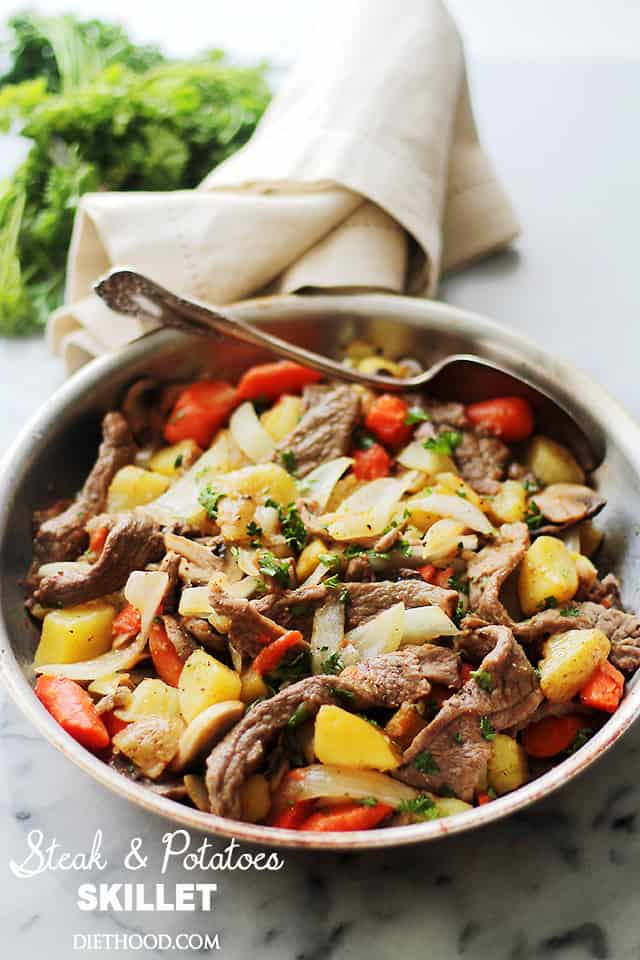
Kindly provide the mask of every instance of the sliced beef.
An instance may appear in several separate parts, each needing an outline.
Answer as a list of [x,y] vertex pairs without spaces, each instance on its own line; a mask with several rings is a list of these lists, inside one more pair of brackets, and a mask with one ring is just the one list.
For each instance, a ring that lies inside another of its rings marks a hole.
[[585,588],[580,588],[577,595],[577,599],[591,602],[603,605],[610,608],[622,609],[621,588],[618,578],[613,574],[609,573],[601,580],[598,578],[589,586]]
[[213,608],[218,614],[229,618],[230,624],[228,635],[229,642],[233,649],[246,658],[253,659],[265,645],[283,634],[285,630],[271,619],[261,614],[249,600],[236,598],[217,590],[212,590],[209,594],[209,600]]
[[389,581],[381,581],[373,583],[357,582],[348,582],[343,585],[348,592],[349,600],[346,606],[346,629],[350,629],[367,621],[396,603],[403,602],[406,608],[413,608],[428,605],[438,605],[451,617],[455,613],[458,597],[458,592],[441,588],[420,580],[407,579],[395,582]]
[[602,630],[611,642],[611,649],[609,658],[613,665],[627,673],[633,673],[640,665],[640,619],[633,614],[614,608],[608,608],[592,602],[582,602],[568,606],[574,615],[563,614],[562,609],[555,608],[543,611],[526,620],[514,625],[514,632],[523,642],[534,643],[554,633],[576,629],[596,628]]
[[491,495],[497,492],[498,484],[504,477],[506,466],[511,455],[509,448],[497,437],[489,436],[484,436],[474,431],[463,431],[462,440],[454,452],[454,458],[462,476],[478,493]]
[[322,584],[317,584],[277,593],[270,593],[258,599],[251,601],[252,606],[262,615],[274,621],[285,629],[297,629],[306,637],[310,636],[315,609],[327,598],[328,588]]
[[170,614],[164,614],[161,618],[169,641],[184,664],[197,647],[191,636],[180,619]]
[[415,433],[416,439],[428,439],[434,435],[433,427],[457,430],[469,429],[469,422],[466,416],[465,406],[461,403],[454,401],[441,401],[423,396],[418,403],[411,403],[418,406],[428,414],[429,420],[419,425]]
[[366,582],[374,582],[376,578],[375,572],[370,562],[369,558],[365,555],[358,555],[348,560],[345,570],[345,579],[349,581]]
[[172,551],[168,551],[163,558],[159,568],[161,572],[166,572],[169,578],[163,601],[163,609],[168,610],[175,610],[178,603],[178,592],[181,557]]
[[448,648],[426,643],[419,646],[407,646],[397,652],[388,654],[347,667],[340,675],[341,680],[348,679],[356,683],[361,694],[368,693],[378,706],[396,707],[405,702],[413,702],[429,695],[431,683],[440,684],[452,690],[460,686],[459,657]]
[[[133,383],[125,395],[121,408],[123,414],[136,441],[142,445],[148,445],[154,448],[161,445],[163,441],[163,431],[166,420],[183,385],[178,383],[164,384],[151,378],[143,378]],[[187,461],[183,466],[190,466]]]
[[63,512],[41,524],[35,536],[34,553],[39,563],[67,560],[75,560],[87,546],[88,538],[85,527],[90,518],[102,512],[105,507],[108,488],[116,472],[122,467],[132,462],[136,452],[136,447],[127,423],[120,413],[110,412],[105,415],[102,424],[103,439],[99,448],[98,457],[77,499]]
[[419,788],[439,792],[451,788],[460,799],[471,801],[475,790],[483,775],[490,753],[490,742],[483,736],[480,724],[482,717],[486,717],[497,732],[520,724],[534,713],[543,698],[534,669],[510,630],[503,626],[484,627],[486,639],[493,642],[493,648],[482,660],[480,668],[487,677],[492,690],[486,689],[473,679],[469,679],[458,693],[446,700],[438,714],[415,738],[403,756],[403,764],[393,775]]
[[305,396],[314,398],[296,428],[276,448],[274,458],[279,461],[283,452],[289,452],[294,455],[298,476],[303,477],[315,468],[328,461],[346,454],[350,448],[352,433],[360,414],[360,399],[358,394],[351,386],[337,384],[321,389],[315,386],[313,392],[305,391]]
[[521,562],[529,545],[529,531],[525,523],[503,524],[495,542],[481,549],[468,565],[469,593],[470,610],[488,622],[512,626],[512,620],[502,602],[500,596],[504,583]]
[[206,619],[195,617],[181,617],[181,622],[183,627],[199,646],[200,645],[220,656],[227,653],[227,645],[226,641],[222,636],[215,632]]
[[[430,689],[428,673],[454,680],[453,666],[440,651],[436,654],[425,647],[407,649],[397,654],[380,656],[354,668],[349,675],[309,677],[287,687],[271,698],[261,702],[251,709],[214,749],[208,759],[206,780],[213,812],[223,816],[240,817],[239,791],[243,782],[261,767],[268,752],[291,717],[301,705],[305,705],[307,718],[312,720],[322,705],[331,704],[360,711],[378,707],[395,708],[405,701],[416,701]],[[398,667],[398,658],[403,658],[403,666]]]
[[118,521],[108,534],[100,556],[87,570],[54,574],[41,580],[34,591],[34,599],[44,606],[65,606],[81,604],[119,590],[124,586],[131,572],[144,569],[147,564],[161,559],[164,549],[163,538],[150,519],[142,515],[128,514]]

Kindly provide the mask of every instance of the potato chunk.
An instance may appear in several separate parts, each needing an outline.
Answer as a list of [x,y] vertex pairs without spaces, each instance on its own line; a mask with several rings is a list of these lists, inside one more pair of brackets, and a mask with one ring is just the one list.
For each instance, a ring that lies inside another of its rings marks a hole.
[[521,745],[514,739],[504,734],[497,734],[491,744],[491,753],[488,765],[488,783],[499,796],[516,789],[525,783],[528,778],[528,765],[526,753]]
[[549,605],[549,601],[561,604],[571,600],[578,588],[578,576],[575,563],[565,544],[559,538],[548,536],[541,536],[529,547],[521,565],[518,586],[519,599],[523,611],[528,616]]
[[574,457],[567,448],[544,435],[537,435],[531,440],[525,462],[543,486],[559,483],[584,483],[585,477],[584,472]]
[[572,699],[586,682],[598,665],[608,657],[610,646],[609,640],[601,630],[595,629],[572,630],[550,636],[543,646],[543,656],[538,665],[541,689],[546,698],[553,702],[562,702]]
[[127,722],[131,722],[147,718],[152,716],[165,718],[166,720],[181,719],[181,712],[178,691],[161,680],[153,678],[145,678],[134,690],[126,707],[115,711],[117,717]]
[[325,543],[319,538],[315,538],[308,543],[299,555],[296,566],[296,574],[299,582],[301,583],[311,575],[318,565],[320,556],[329,553],[328,549]]
[[149,459],[149,469],[154,472],[172,478],[177,477],[201,455],[200,449],[192,439],[186,439],[171,446],[161,448]]
[[260,419],[263,427],[275,443],[281,441],[295,429],[304,411],[304,402],[300,396],[283,395],[271,408],[263,413]]
[[107,512],[112,513],[128,511],[151,502],[164,493],[169,487],[168,477],[131,465],[120,468],[109,485],[107,497]]
[[238,673],[218,661],[203,650],[198,648],[187,660],[180,676],[178,688],[182,714],[186,722],[190,723],[198,714],[211,705],[223,701],[240,699],[241,689],[241,679]]
[[267,817],[271,804],[271,795],[268,781],[262,774],[254,774],[243,783],[240,789],[240,798],[242,819],[248,822],[255,823],[262,821]]
[[493,498],[489,505],[489,516],[495,524],[518,522],[523,520],[526,512],[526,491],[520,482],[508,480],[502,483],[499,491]]
[[102,601],[95,601],[85,604],[49,612],[44,616],[41,638],[34,659],[34,665],[72,663],[92,659],[103,654],[112,648],[112,624],[116,611],[112,606]]
[[360,768],[370,768],[382,771],[394,769],[400,765],[400,755],[384,732],[366,720],[336,706],[326,704],[320,708],[315,723],[314,752],[321,763]]

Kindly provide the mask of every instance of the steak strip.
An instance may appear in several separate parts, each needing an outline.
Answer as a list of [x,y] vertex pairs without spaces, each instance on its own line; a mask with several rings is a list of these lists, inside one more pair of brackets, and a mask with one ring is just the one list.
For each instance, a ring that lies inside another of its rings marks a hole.
[[239,791],[245,780],[261,766],[269,749],[299,707],[305,705],[307,719],[313,719],[322,705],[336,705],[362,711],[376,707],[394,708],[406,701],[414,701],[428,695],[430,689],[429,674],[457,682],[457,658],[449,651],[430,645],[415,648],[408,647],[399,654],[384,655],[355,666],[340,676],[315,676],[304,679],[282,690],[272,698],[261,702],[251,709],[213,750],[208,759],[206,779],[212,812],[222,816],[240,817]]
[[33,598],[44,606],[68,606],[84,603],[121,589],[125,584],[131,572],[144,569],[147,564],[160,559],[164,551],[163,537],[148,517],[130,514],[121,518],[108,534],[99,559],[86,570],[59,573],[42,579],[35,588]]
[[305,399],[309,401],[309,406],[296,428],[276,446],[274,459],[279,462],[284,452],[293,454],[298,476],[303,477],[317,467],[328,461],[346,454],[350,450],[352,434],[360,413],[360,396],[352,387],[342,384],[315,385],[305,391]]
[[396,603],[403,602],[406,609],[430,605],[437,605],[451,618],[454,614],[458,599],[458,592],[446,589],[425,582],[420,579],[412,580],[365,582],[348,582],[340,586],[347,591],[349,600],[346,606],[346,629],[350,629],[367,621]]
[[36,533],[34,544],[34,553],[39,563],[76,559],[87,546],[88,538],[85,528],[87,521],[104,510],[106,504],[107,492],[112,479],[120,468],[132,462],[136,452],[136,446],[126,421],[119,412],[108,412],[102,422],[103,439],[99,448],[98,457],[77,498],[64,512],[42,523]]
[[501,624],[512,627],[513,621],[500,599],[500,594],[505,581],[515,570],[523,559],[529,544],[529,531],[525,523],[504,524],[494,543],[483,548],[468,564],[469,594],[469,604],[472,611],[487,622]]
[[228,633],[228,640],[233,649],[246,658],[254,659],[265,645],[281,636],[286,631],[271,619],[261,614],[249,600],[232,597],[218,590],[212,590],[209,594],[209,600],[213,608],[218,614],[229,618],[231,622]]
[[415,738],[403,756],[403,763],[393,776],[418,788],[438,792],[450,788],[461,800],[471,801],[483,774],[490,755],[490,742],[482,735],[481,718],[486,717],[495,731],[500,731],[524,722],[536,709],[543,698],[534,669],[509,628],[502,626],[489,626],[480,631],[486,639],[493,642],[493,648],[482,660],[480,669],[486,676],[487,689],[472,678],[465,683],[460,692],[446,700],[438,714]]

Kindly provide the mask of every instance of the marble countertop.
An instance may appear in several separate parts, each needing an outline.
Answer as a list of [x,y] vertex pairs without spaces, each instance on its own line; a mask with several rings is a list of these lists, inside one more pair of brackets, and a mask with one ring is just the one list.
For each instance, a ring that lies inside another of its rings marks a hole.
[[[278,873],[207,873],[170,867],[164,883],[217,881],[218,889],[211,913],[85,913],[75,905],[80,881],[159,880],[157,864],[167,823],[140,812],[93,783],[49,746],[0,693],[0,844],[5,862],[0,865],[0,920],[4,957],[65,959],[72,955],[72,934],[139,932],[220,934],[220,956],[234,960],[255,956],[265,960],[330,960],[472,957],[476,960],[532,960],[536,958],[632,960],[640,955],[640,936],[636,914],[640,845],[637,829],[639,795],[635,777],[640,745],[640,728],[636,728],[593,769],[529,812],[474,834],[379,855],[306,855],[284,853],[285,866]],[[514,250],[486,261],[443,283],[443,297],[517,328],[591,374],[638,416],[637,236],[638,208],[637,172],[640,167],[640,116],[630,95],[640,80],[640,64],[487,60],[473,64],[474,88],[481,128],[522,219],[523,233]],[[61,372],[40,341],[0,344],[0,375],[5,406],[0,438],[6,445],[28,414],[61,382]],[[100,877],[52,870],[25,881],[9,873],[8,860],[24,861],[28,831],[38,830],[67,849],[88,849],[97,828],[102,829],[109,867]],[[143,877],[130,877],[120,864],[133,836],[142,837],[153,857]],[[120,956],[159,956],[154,946],[120,952]]]

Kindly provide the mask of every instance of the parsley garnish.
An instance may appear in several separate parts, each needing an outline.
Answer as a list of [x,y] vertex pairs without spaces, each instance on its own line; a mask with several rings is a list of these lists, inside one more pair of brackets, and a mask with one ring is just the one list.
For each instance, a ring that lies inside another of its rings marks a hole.
[[414,767],[420,772],[426,774],[434,774],[440,772],[440,767],[428,750],[421,751],[414,759],[413,762]]
[[214,491],[209,483],[198,493],[198,503],[205,509],[207,516],[210,520],[216,520],[218,515],[218,505],[221,499],[225,497],[224,493]]
[[399,539],[394,546],[394,550],[397,550],[402,556],[407,557],[411,556],[412,547],[411,543],[404,539]]
[[453,735],[453,739],[456,744],[461,745],[465,742],[465,739],[463,735],[460,731],[458,731]]
[[560,609],[561,616],[570,617],[578,617],[580,613],[580,609],[576,605],[572,605]]
[[269,551],[264,551],[260,556],[258,560],[258,567],[263,574],[274,577],[282,587],[290,587],[290,565],[288,560],[278,561],[276,557]]
[[342,672],[344,665],[341,659],[340,654],[336,651],[324,660],[321,664],[321,673],[324,674],[336,675]]
[[371,807],[378,805],[378,800],[374,797],[363,797],[357,801],[360,805]]
[[567,752],[570,755],[574,753],[584,745],[592,735],[593,731],[591,728],[581,728],[574,739],[570,746],[568,747]]
[[179,453],[176,457],[174,461],[174,469],[179,469],[182,465],[184,457],[182,453]]
[[351,691],[335,687],[330,687],[329,689],[332,695],[337,699],[348,705],[352,705],[356,695]]
[[427,412],[418,407],[411,407],[407,412],[404,419],[404,425],[413,425],[420,422],[428,421],[432,418]]
[[282,533],[287,543],[294,551],[299,552],[303,549],[307,539],[307,530],[294,503],[290,504],[284,508],[271,498],[267,498],[264,505],[277,509],[280,521]]
[[539,491],[540,487],[537,481],[534,478],[533,480],[526,478],[522,484],[526,492],[531,493],[535,493]]
[[276,668],[264,678],[267,686],[276,691],[283,687],[311,675],[311,668],[310,653],[308,648],[298,649],[293,658],[286,658],[278,664]]
[[361,555],[367,552],[367,548],[363,546],[356,543],[352,543],[347,545],[344,551],[344,557],[349,558]]
[[297,460],[293,451],[283,451],[281,455],[281,460],[284,467],[291,475],[295,476],[297,471]]
[[375,437],[365,431],[359,430],[355,430],[353,441],[355,447],[362,450],[366,450],[377,444]]
[[329,570],[335,570],[339,569],[340,563],[340,555],[333,553],[321,554],[318,556],[319,562]]
[[459,598],[453,618],[454,624],[459,628],[466,611],[465,608],[465,604],[463,600]]
[[557,607],[557,599],[553,596],[548,596],[539,605],[542,610],[552,609]]
[[332,590],[337,590],[340,588],[340,584],[337,573],[331,576],[326,578],[322,582],[325,586]]
[[525,517],[525,521],[531,531],[538,530],[542,525],[544,519],[539,507],[535,501],[536,500],[530,500]]
[[468,594],[469,590],[468,582],[464,580],[460,577],[456,575],[451,575],[448,579],[448,586],[450,589],[455,590],[460,593]]
[[470,678],[474,679],[478,685],[487,693],[491,693],[494,688],[494,683],[491,674],[485,670],[478,669],[470,672]]
[[339,597],[339,601],[345,605],[351,602],[351,595],[348,589],[345,586],[340,593]]
[[436,437],[429,438],[423,445],[425,449],[448,455],[452,454],[462,441],[463,437],[461,432],[448,430],[441,433]]
[[298,706],[287,722],[287,727],[290,729],[296,729],[304,723],[308,719],[309,713],[308,703],[304,702],[298,705]]
[[491,723],[491,722],[488,716],[482,716],[480,719],[480,728],[483,738],[488,741],[494,740],[497,734]]
[[263,535],[263,530],[256,522],[252,520],[247,525],[247,531],[248,535],[252,537],[259,538]]
[[467,499],[467,493],[462,488],[458,488],[455,490],[455,494],[459,497],[465,499]]
[[434,800],[428,794],[420,794],[416,797],[411,799],[401,801],[396,808],[396,812],[401,813],[405,813],[424,819],[434,819],[438,817],[438,809]]

